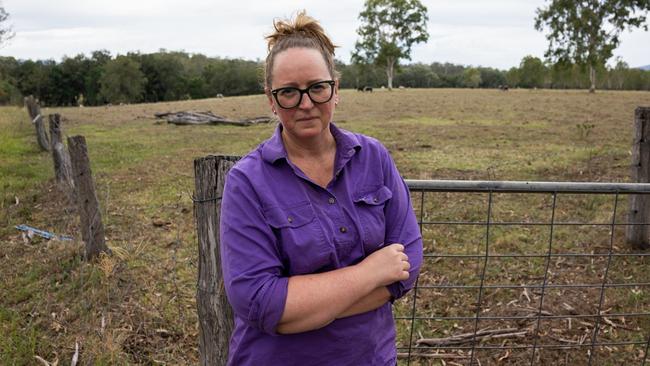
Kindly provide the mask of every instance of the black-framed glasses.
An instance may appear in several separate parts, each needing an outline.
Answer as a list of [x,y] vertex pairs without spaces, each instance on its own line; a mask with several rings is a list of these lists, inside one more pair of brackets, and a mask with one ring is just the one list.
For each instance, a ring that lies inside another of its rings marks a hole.
[[322,104],[330,101],[333,95],[335,80],[327,80],[312,84],[305,89],[301,89],[294,87],[285,87],[272,90],[271,93],[280,107],[284,109],[289,109],[297,107],[301,102],[303,95],[307,94],[311,101],[315,104]]

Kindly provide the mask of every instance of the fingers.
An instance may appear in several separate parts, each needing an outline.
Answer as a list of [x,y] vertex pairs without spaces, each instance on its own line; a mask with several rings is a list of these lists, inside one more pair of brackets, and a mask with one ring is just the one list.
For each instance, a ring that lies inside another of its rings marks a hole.
[[401,267],[401,272],[399,276],[399,280],[406,280],[408,279],[410,275],[408,271],[410,270],[411,266],[408,260],[408,256],[404,251],[404,247],[401,243],[396,243],[392,245],[399,254],[400,263]]
[[390,246],[390,247],[394,248],[398,253],[398,257],[401,261],[401,264],[403,268],[403,270],[408,271],[410,268],[410,264],[408,260],[408,256],[404,251],[404,246],[399,243],[395,243]]
[[409,276],[409,272],[405,271],[403,271],[399,279],[399,281],[404,281],[408,280],[410,275]]
[[376,277],[376,280],[383,286],[399,281],[407,280],[410,276],[409,271],[411,267],[408,255],[404,252],[405,248],[403,244],[399,243],[391,243],[393,244],[387,245],[373,253],[362,262],[369,268],[369,272],[382,275]]
[[391,244],[390,247],[393,248],[399,252],[404,252],[404,245],[403,245],[399,243],[393,243],[395,244]]
[[408,272],[410,270],[411,266],[409,262],[407,261],[403,261],[402,264],[402,268],[403,270]]

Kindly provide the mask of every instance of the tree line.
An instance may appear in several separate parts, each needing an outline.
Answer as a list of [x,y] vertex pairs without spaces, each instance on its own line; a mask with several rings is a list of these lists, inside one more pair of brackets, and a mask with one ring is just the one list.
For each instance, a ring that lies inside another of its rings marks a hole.
[[[417,88],[538,88],[565,89],[589,89],[591,84],[590,71],[588,67],[566,62],[551,64],[533,56],[525,56],[518,66],[505,70],[486,67],[477,67],[435,62],[430,64],[415,63],[398,67],[398,71],[394,83],[398,86]],[[608,90],[650,90],[650,71],[631,67],[619,58],[613,67],[602,66],[596,69],[598,77],[598,88]],[[351,64],[339,68],[342,72],[342,86],[353,87],[357,84],[375,86],[387,85],[383,67]]]
[[259,81],[259,62],[238,59],[212,58],[199,54],[190,54],[183,52],[168,52],[163,50],[150,54],[130,53],[113,57],[108,51],[94,51],[88,56],[81,54],[74,57],[65,57],[59,63],[52,60],[17,60],[12,57],[0,57],[0,103],[20,103],[22,96],[33,95],[46,105],[102,105],[108,103],[127,103],[154,102],[214,97],[218,94],[229,95],[253,94],[261,92]]
[[[220,95],[231,96],[263,93],[261,79],[262,61],[224,58],[162,50],[151,54],[135,53],[113,56],[107,51],[95,51],[88,56],[81,54],[74,57],[65,57],[59,62],[52,60],[18,60],[12,57],[0,57],[0,104],[21,104],[23,96],[34,95],[45,105],[67,106],[74,105],[95,105],[165,101],[208,98]],[[566,62],[549,64],[536,57],[525,56],[519,66],[506,70],[435,62],[430,64],[420,63],[397,65],[393,81],[395,86],[414,88],[497,88],[501,87],[583,89],[590,87],[590,72],[587,68]],[[599,89],[622,90],[650,90],[650,72],[630,67],[621,59],[612,67],[601,67],[596,70]],[[376,88],[389,85],[385,69],[382,65],[355,63],[347,64],[337,60],[337,67],[341,75],[341,88],[357,88],[367,86]]]

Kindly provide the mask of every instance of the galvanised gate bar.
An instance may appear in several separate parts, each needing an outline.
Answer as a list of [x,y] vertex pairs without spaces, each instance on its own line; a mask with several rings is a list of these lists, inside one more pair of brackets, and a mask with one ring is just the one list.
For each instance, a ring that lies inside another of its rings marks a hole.
[[425,256],[417,286],[395,305],[399,359],[399,364],[418,365],[438,364],[459,365],[513,364],[518,365],[599,365],[614,364],[649,365],[650,326],[650,252],[633,248],[626,244],[625,228],[648,224],[628,222],[628,200],[631,195],[650,193],[650,184],[480,181],[434,181],[406,180],[423,235]]

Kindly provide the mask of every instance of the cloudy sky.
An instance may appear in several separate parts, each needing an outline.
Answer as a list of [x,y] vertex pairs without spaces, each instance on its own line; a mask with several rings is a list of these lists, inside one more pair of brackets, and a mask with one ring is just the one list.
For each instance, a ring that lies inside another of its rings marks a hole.
[[[336,56],[347,63],[357,37],[356,30],[360,24],[357,17],[363,6],[363,0],[315,1],[275,0],[84,0],[0,0],[8,13],[16,36],[0,49],[0,55],[26,59],[57,59],[104,48],[114,54],[132,51],[153,52],[160,49],[177,50],[214,56],[253,59],[262,59],[265,55],[264,35],[270,32],[273,18],[290,16],[295,10],[303,8],[320,21],[340,48]],[[436,61],[504,69],[517,65],[525,55],[543,56],[547,43],[543,34],[533,29],[535,9],[544,5],[545,0],[423,0],[429,11],[429,42],[413,47],[412,61],[428,63]],[[650,33],[638,29],[623,34],[621,46],[614,52],[632,67],[650,64],[650,54],[646,49],[650,42]]]

